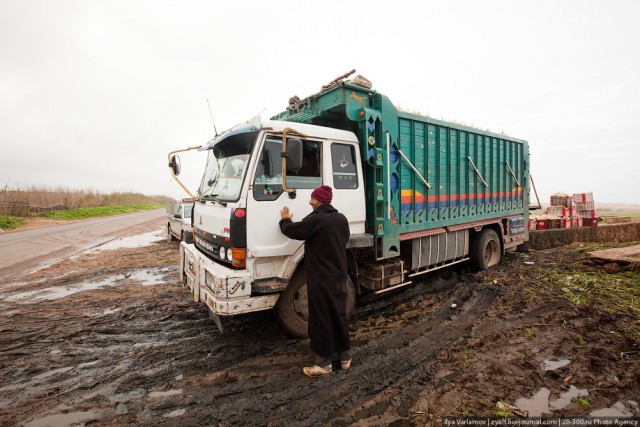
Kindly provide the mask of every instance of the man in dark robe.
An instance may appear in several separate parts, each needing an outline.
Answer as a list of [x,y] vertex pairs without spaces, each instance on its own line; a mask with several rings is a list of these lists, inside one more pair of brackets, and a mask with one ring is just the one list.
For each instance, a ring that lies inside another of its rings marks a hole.
[[326,375],[332,373],[332,355],[337,353],[342,369],[349,369],[351,362],[347,307],[347,258],[345,249],[350,233],[347,219],[330,204],[332,200],[332,188],[324,185],[312,191],[310,203],[314,210],[300,222],[292,222],[293,216],[286,205],[281,211],[280,228],[283,234],[292,239],[305,240],[305,264],[307,276],[307,289],[309,314],[308,329],[312,349],[316,355],[316,361],[314,366],[303,368],[303,374],[310,376]]

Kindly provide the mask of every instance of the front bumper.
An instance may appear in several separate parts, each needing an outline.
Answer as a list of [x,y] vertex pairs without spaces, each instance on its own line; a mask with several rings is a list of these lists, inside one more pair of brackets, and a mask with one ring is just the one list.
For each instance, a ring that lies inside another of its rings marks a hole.
[[251,289],[252,277],[249,270],[236,270],[217,263],[209,259],[196,249],[194,245],[182,242],[180,246],[180,281],[189,288],[195,302],[205,302],[214,315],[228,316],[270,309],[274,307],[280,294],[275,294],[256,296],[251,296]]

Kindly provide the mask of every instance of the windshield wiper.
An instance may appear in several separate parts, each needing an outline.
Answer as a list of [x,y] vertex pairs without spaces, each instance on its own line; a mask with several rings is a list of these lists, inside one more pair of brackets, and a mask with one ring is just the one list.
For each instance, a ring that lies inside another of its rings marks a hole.
[[229,157],[226,157],[224,162],[222,166],[221,167],[219,163],[220,159],[216,159],[218,166],[215,176],[207,181],[207,185],[211,188],[213,189],[217,183],[219,178],[220,178],[222,169],[226,166]]
[[227,202],[224,202],[220,200],[216,197],[218,195],[216,194],[212,194],[210,195],[206,195],[201,197],[201,199],[207,201],[207,200],[211,200],[218,203],[224,207],[228,206],[227,205]]

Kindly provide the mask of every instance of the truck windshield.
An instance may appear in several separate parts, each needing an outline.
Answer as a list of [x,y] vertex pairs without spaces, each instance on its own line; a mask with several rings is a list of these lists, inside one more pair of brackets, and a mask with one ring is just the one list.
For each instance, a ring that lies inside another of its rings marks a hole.
[[258,132],[248,132],[230,136],[222,140],[213,146],[209,155],[206,168],[199,191],[200,197],[224,201],[235,201],[239,199],[241,189],[250,157]]

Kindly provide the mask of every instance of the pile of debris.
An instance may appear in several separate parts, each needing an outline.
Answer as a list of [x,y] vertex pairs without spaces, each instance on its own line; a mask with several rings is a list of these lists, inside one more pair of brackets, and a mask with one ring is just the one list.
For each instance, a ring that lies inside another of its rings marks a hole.
[[529,230],[540,230],[562,228],[591,227],[596,227],[598,222],[598,215],[593,197],[593,193],[589,192],[587,193],[574,193],[572,196],[564,193],[556,193],[550,197],[550,206],[546,208],[546,214],[531,214],[529,221]]

